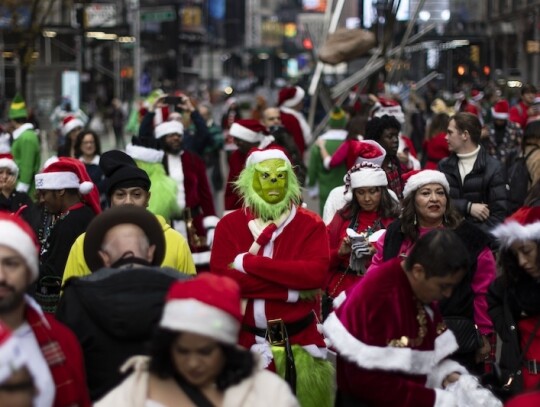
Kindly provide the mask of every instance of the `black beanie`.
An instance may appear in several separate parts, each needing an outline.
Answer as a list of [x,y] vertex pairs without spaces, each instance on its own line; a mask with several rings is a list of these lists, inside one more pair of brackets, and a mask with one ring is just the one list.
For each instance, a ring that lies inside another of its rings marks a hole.
[[151,182],[146,172],[138,167],[132,157],[120,150],[113,150],[105,152],[101,155],[99,165],[106,178],[105,187],[107,197],[110,197],[114,191],[119,188],[125,188],[140,187],[146,191],[150,191]]

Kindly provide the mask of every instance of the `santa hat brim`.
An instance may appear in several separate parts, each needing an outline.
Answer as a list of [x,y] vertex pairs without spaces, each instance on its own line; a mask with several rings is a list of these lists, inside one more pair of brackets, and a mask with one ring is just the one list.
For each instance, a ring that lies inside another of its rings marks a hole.
[[77,189],[80,193],[85,195],[91,192],[94,186],[94,183],[88,181],[80,182],[79,178],[74,172],[48,172],[44,173],[36,174],[35,178],[36,190],[52,190],[73,189]]
[[375,169],[366,168],[359,171],[353,172],[350,176],[350,185],[352,189],[358,188],[369,187],[387,186],[388,182],[386,174],[384,170],[380,169],[377,170]]
[[0,161],[0,168],[8,168],[14,175],[18,175],[19,171],[19,169],[15,162],[11,159],[7,158],[1,158]]
[[406,183],[403,192],[403,196],[406,197],[423,186],[429,184],[440,184],[445,190],[448,195],[450,190],[449,184],[447,180],[445,175],[441,172],[433,170],[423,170],[409,178]]
[[246,167],[252,165],[268,160],[273,159],[280,159],[286,161],[290,165],[290,161],[286,154],[282,150],[274,149],[267,149],[269,150],[256,151],[252,152],[248,157],[246,163]]
[[509,117],[509,113],[503,112],[496,112],[493,108],[491,109],[492,115],[492,116],[494,119],[507,120]]
[[229,132],[231,136],[245,141],[251,143],[258,143],[263,140],[264,135],[253,131],[245,127],[240,124],[235,122],[231,126]]
[[303,100],[305,95],[305,91],[301,88],[297,86],[295,88],[296,90],[295,95],[291,98],[284,101],[281,105],[289,108],[293,107],[297,105]]
[[500,246],[506,248],[512,245],[514,242],[519,241],[533,240],[538,241],[540,240],[540,221],[525,225],[525,226],[516,221],[509,221],[499,225],[491,232],[500,242]]
[[78,127],[83,128],[84,124],[80,119],[74,118],[68,122],[62,127],[62,131],[64,136],[68,134],[74,129]]
[[8,247],[20,254],[25,261],[30,271],[32,279],[32,282],[36,280],[39,272],[38,259],[38,253],[36,245],[32,238],[20,227],[12,221],[4,220],[0,220],[0,229],[2,232],[0,235],[0,245]]

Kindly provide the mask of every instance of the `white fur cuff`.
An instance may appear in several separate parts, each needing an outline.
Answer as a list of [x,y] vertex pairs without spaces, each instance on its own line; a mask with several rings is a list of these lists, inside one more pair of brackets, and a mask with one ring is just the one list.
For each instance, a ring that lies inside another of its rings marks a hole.
[[296,290],[290,290],[289,288],[288,293],[287,303],[295,303],[298,301],[300,292]]
[[19,181],[16,186],[16,191],[18,192],[22,192],[27,193],[30,187],[30,185]]
[[243,266],[244,256],[248,253],[240,253],[235,257],[233,265],[235,269],[241,272],[246,273],[246,272]]
[[216,216],[207,216],[203,218],[203,226],[205,229],[214,228],[216,227],[220,219]]

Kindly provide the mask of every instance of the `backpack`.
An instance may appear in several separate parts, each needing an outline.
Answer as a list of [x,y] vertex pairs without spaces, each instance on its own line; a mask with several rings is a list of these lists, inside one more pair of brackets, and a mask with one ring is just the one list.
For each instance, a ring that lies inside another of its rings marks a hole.
[[508,191],[508,213],[512,214],[523,205],[529,189],[529,186],[532,180],[527,167],[527,161],[533,152],[539,149],[539,147],[534,147],[527,155],[518,157],[510,166],[507,173]]

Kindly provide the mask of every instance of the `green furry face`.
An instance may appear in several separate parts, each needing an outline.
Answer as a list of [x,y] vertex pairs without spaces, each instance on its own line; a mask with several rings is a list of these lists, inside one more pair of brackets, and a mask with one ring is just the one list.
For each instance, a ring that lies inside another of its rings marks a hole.
[[269,159],[256,165],[253,180],[253,189],[264,201],[270,204],[274,204],[280,202],[285,198],[288,186],[288,174],[286,165],[284,161],[280,159]]

